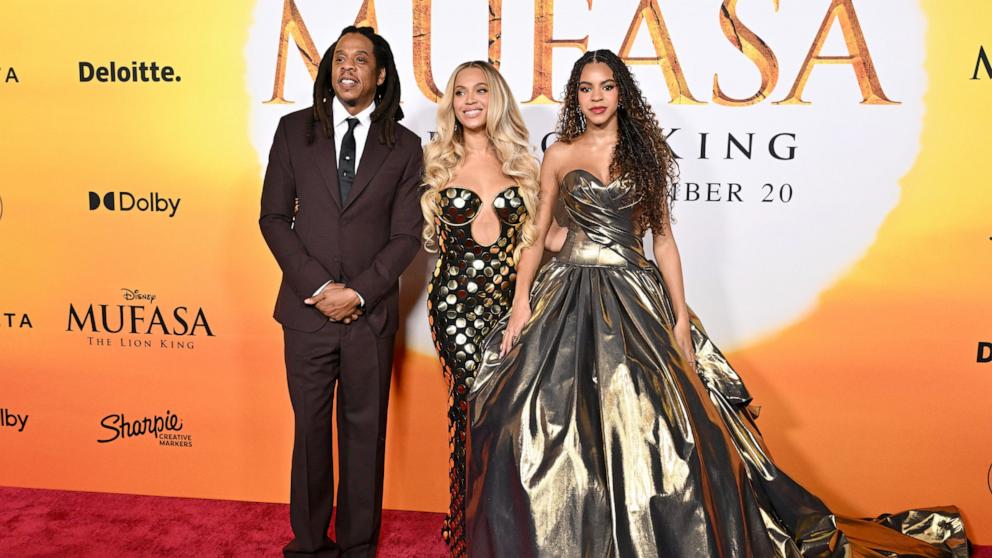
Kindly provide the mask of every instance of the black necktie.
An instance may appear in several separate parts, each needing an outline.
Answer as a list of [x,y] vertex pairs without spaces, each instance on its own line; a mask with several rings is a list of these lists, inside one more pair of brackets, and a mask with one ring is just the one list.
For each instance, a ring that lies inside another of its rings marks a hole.
[[348,125],[348,129],[343,138],[341,145],[341,151],[338,163],[339,185],[342,203],[346,203],[351,188],[355,177],[356,161],[356,143],[354,135],[354,129],[359,123],[358,118],[348,118],[346,121]]

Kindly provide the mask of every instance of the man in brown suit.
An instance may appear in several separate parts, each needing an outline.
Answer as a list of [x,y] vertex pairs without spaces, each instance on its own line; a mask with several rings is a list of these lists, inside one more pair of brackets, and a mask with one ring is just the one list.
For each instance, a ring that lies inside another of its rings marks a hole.
[[[347,27],[322,58],[315,81],[313,107],[283,116],[275,133],[262,190],[260,228],[283,273],[274,316],[283,325],[288,385],[295,417],[295,432],[291,476],[290,517],[295,538],[284,549],[285,557],[375,557],[381,517],[386,419],[394,339],[398,326],[398,279],[419,249],[422,224],[419,197],[422,169],[421,138],[400,125],[400,85],[389,44],[370,28]],[[334,542],[327,537],[332,511],[332,397],[337,387],[339,478]]]

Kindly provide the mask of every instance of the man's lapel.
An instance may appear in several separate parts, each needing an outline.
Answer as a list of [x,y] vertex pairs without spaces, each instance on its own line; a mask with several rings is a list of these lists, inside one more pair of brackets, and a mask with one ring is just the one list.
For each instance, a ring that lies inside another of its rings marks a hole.
[[[333,135],[329,138],[325,135],[322,125],[319,121],[314,123],[314,131],[315,135],[314,142],[309,147],[310,154],[319,170],[333,200],[340,210],[343,204],[341,200],[337,169],[337,157]],[[332,135],[334,131],[332,127]]]
[[[380,142],[379,137],[381,124],[372,121],[366,140],[353,185],[343,209],[347,209],[369,184],[382,165],[392,148]],[[335,173],[335,185],[337,183]]]

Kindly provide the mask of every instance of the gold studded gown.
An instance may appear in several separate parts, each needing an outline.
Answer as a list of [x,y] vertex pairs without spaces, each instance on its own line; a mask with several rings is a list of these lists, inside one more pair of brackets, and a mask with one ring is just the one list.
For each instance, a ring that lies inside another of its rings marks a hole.
[[513,255],[526,209],[516,186],[511,186],[498,194],[492,204],[500,223],[499,237],[492,245],[481,245],[472,237],[471,224],[482,209],[483,200],[472,190],[450,186],[441,191],[439,202],[440,212],[435,221],[439,246],[439,256],[428,290],[428,314],[433,338],[449,390],[449,440],[451,451],[449,470],[451,497],[449,511],[442,528],[442,535],[454,556],[465,556],[464,522],[467,404],[466,397],[480,360],[480,342],[510,307],[513,299],[516,271]]
[[748,390],[693,315],[691,331],[699,370],[693,373],[674,341],[672,305],[658,268],[645,258],[634,221],[636,200],[626,180],[601,185],[591,173],[576,169],[565,176],[560,189],[571,221],[563,250],[539,272],[532,291],[533,316],[507,357],[498,357],[503,320],[483,343],[484,357],[470,394],[470,447],[466,538],[472,558],[511,557],[611,558],[800,557],[967,556],[967,544],[959,516],[953,507],[905,512],[868,521],[840,518],[774,464],[755,424]]

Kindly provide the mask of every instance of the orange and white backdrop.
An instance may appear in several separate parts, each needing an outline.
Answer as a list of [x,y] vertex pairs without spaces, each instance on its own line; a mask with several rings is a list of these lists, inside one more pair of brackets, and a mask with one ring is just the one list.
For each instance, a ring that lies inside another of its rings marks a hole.
[[[270,315],[280,273],[257,230],[258,201],[268,146],[279,116],[308,105],[316,63],[343,26],[358,22],[374,25],[392,44],[403,81],[405,124],[426,139],[433,128],[435,101],[454,66],[468,58],[497,61],[523,108],[536,154],[548,144],[570,65],[584,49],[610,48],[628,59],[682,164],[675,209],[690,303],[742,373],[763,410],[759,423],[779,464],[843,514],[866,515],[923,505],[955,503],[963,509],[974,541],[992,545],[992,211],[986,164],[992,113],[992,71],[987,56],[992,6],[961,0],[258,0],[251,2],[37,2],[5,1],[0,22],[0,251],[0,485],[281,502],[287,499],[292,416],[285,385],[280,330]],[[403,338],[394,373],[388,440],[386,507],[441,512],[447,499],[446,392],[429,338],[424,301],[429,257],[423,253],[403,278]]]

